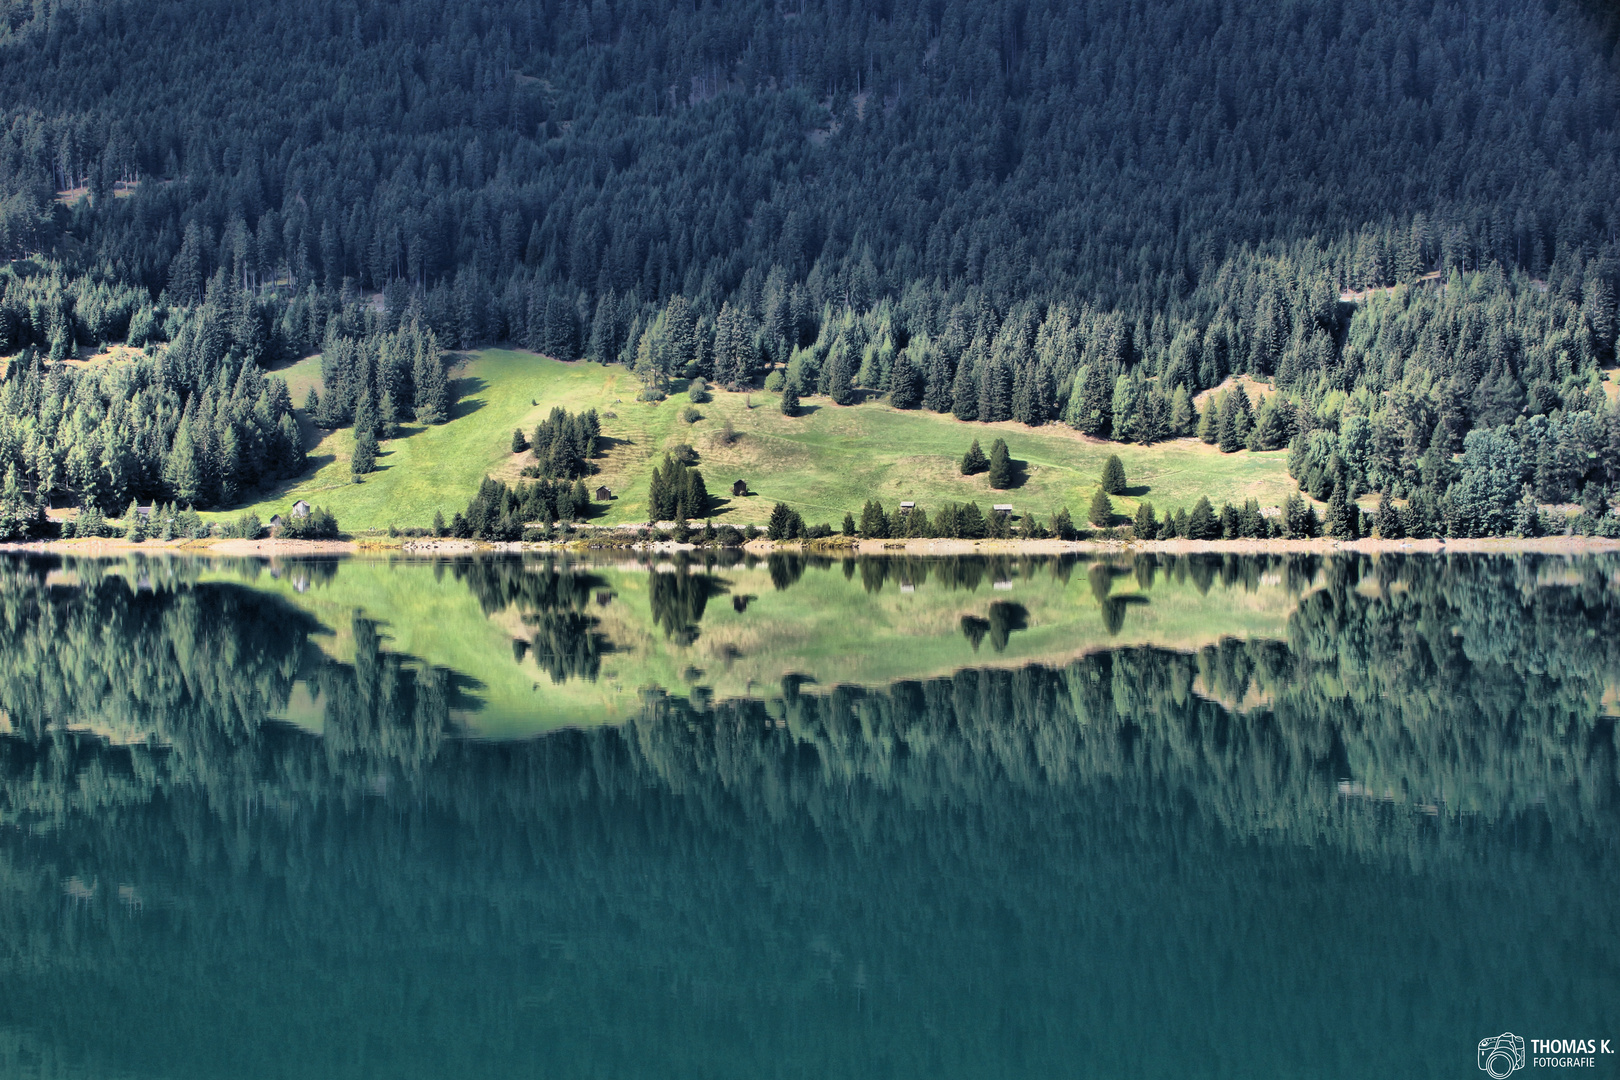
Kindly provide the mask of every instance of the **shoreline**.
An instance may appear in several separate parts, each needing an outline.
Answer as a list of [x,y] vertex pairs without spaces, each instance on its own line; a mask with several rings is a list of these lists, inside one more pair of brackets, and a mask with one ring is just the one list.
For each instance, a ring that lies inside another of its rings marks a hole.
[[[1620,551],[1620,540],[1577,536],[1556,537],[1401,540],[1270,539],[1194,540],[1055,540],[884,539],[776,542],[756,539],[735,549],[758,555],[799,552],[826,556],[853,555],[1030,555],[1158,553],[1167,554],[1329,554],[1337,552],[1368,554],[1553,554],[1578,555]],[[117,539],[72,539],[0,544],[0,552],[92,555],[159,554],[240,557],[294,557],[377,554],[435,558],[446,555],[509,554],[528,552],[586,553],[612,550],[675,552],[706,550],[695,544],[660,541],[595,546],[584,540],[541,542],[492,542],[452,539],[361,538],[344,540],[217,539],[131,542]]]

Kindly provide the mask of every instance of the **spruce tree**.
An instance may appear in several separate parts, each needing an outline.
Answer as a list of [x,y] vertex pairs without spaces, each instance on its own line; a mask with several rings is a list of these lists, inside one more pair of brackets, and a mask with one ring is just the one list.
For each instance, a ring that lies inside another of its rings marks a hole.
[[1219,417],[1220,405],[1225,395],[1215,395],[1206,401],[1205,407],[1199,418],[1196,433],[1201,442],[1213,445],[1218,441],[1220,428],[1219,423]]
[[1105,528],[1111,524],[1114,512],[1113,505],[1108,495],[1103,489],[1099,488],[1092,498],[1088,512],[1088,520],[1094,525]]
[[890,522],[880,503],[875,500],[868,500],[864,506],[859,525],[859,530],[862,537],[868,539],[888,538],[891,534]]
[[[1394,505],[1387,488],[1381,492],[1376,512],[1375,525],[1379,537],[1385,539],[1400,539],[1404,537],[1404,530],[1399,513]],[[1520,535],[1527,535],[1521,526]]]
[[842,406],[853,404],[855,400],[855,393],[853,388],[854,364],[847,343],[835,346],[828,373],[828,395],[835,404]]
[[787,379],[783,388],[780,404],[782,414],[789,417],[797,416],[800,410],[800,400],[792,379]]
[[1169,427],[1171,435],[1177,437],[1191,434],[1195,418],[1191,396],[1185,383],[1177,386],[1170,405]]
[[922,402],[923,392],[923,380],[921,374],[913,363],[907,358],[903,356],[896,361],[892,377],[889,395],[890,401],[894,408],[904,410],[916,409]]
[[970,447],[962,459],[960,470],[962,475],[974,475],[989,468],[989,462],[982,450],[978,440],[974,439]]
[[1053,515],[1050,527],[1051,534],[1060,540],[1069,541],[1074,540],[1077,534],[1069,511],[1066,506]]
[[1010,456],[1006,442],[999,437],[993,443],[988,466],[990,488],[1002,490],[1012,487],[1014,476]]
[[529,449],[529,443],[527,438],[521,428],[513,430],[511,442],[511,452],[515,454],[524,452]]
[[1184,534],[1188,539],[1199,540],[1209,540],[1219,538],[1220,523],[1208,498],[1201,495],[1188,516]]
[[373,431],[369,428],[357,428],[354,451],[351,460],[351,472],[353,476],[358,477],[374,472],[376,465],[376,459],[379,449],[378,443]]
[[1159,528],[1151,502],[1145,501],[1139,504],[1133,523],[1133,534],[1137,539],[1150,540],[1157,538]]
[[1102,490],[1109,495],[1122,495],[1128,487],[1123,463],[1117,454],[1111,454],[1106,461],[1101,474],[1100,483]]
[[953,384],[952,413],[958,420],[971,421],[979,419],[978,400],[978,380],[973,377],[970,358],[965,354],[959,362]]
[[852,515],[848,511],[844,516],[841,528],[841,534],[846,537],[853,537],[856,533],[856,524]]

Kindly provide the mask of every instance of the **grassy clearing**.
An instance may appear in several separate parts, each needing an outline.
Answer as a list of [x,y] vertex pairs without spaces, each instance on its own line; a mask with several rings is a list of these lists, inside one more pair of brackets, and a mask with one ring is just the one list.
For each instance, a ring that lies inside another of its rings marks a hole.
[[[348,474],[353,440],[348,430],[322,434],[310,452],[315,471],[250,507],[264,519],[301,497],[330,508],[347,531],[428,524],[436,510],[448,517],[467,503],[482,475],[516,478],[527,458],[509,453],[513,428],[531,429],[553,406],[599,409],[608,446],[590,486],[607,485],[616,496],[597,520],[608,525],[645,521],[651,471],[667,447],[684,442],[697,447],[720,522],[763,524],[777,500],[794,505],[811,521],[838,523],[845,511],[857,514],[867,498],[878,498],[889,508],[910,499],[931,510],[946,501],[1005,502],[1042,518],[1067,505],[1077,522],[1083,518],[1108,454],[1121,455],[1131,488],[1114,503],[1120,516],[1133,514],[1141,498],[1161,509],[1191,505],[1202,494],[1216,503],[1256,498],[1265,506],[1278,505],[1293,489],[1284,452],[1223,454],[1191,438],[1145,447],[1098,442],[1056,423],[1035,430],[1013,422],[989,425],[962,423],[947,415],[896,410],[876,400],[840,409],[822,398],[807,398],[802,416],[783,417],[775,394],[717,392],[693,425],[679,419],[689,400],[683,392],[658,405],[636,402],[637,382],[623,367],[559,362],[522,352],[490,349],[475,355],[458,373],[459,405],[451,422],[384,443],[379,471],[355,485]],[[975,437],[987,451],[995,437],[1006,438],[1022,478],[1012,491],[992,491],[985,476],[961,477],[956,464]],[[318,362],[309,359],[285,371],[298,405],[318,376]],[[752,495],[735,499],[728,494],[734,479],[745,479]],[[720,436],[727,420],[738,434],[729,445]]]

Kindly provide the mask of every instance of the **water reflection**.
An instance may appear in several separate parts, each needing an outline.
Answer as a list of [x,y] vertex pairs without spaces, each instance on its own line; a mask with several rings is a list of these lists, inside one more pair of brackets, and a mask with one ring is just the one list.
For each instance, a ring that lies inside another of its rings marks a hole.
[[[1619,562],[1603,559],[1344,559],[1309,560],[957,561],[694,563],[654,571],[509,559],[411,565],[0,562],[0,980],[0,1054],[100,1076],[620,1076],[1441,1075],[1470,1072],[1477,1038],[1502,1030],[1606,1030],[1616,1012],[1616,677],[1620,670]],[[508,742],[472,738],[502,666],[538,665],[536,697],[629,681],[637,705],[623,722]],[[815,674],[814,640],[774,654],[773,583],[806,612],[870,613],[857,632],[893,651],[917,629],[911,676],[862,686]],[[446,597],[463,596],[492,634],[499,655],[477,672],[422,627],[460,609],[392,607],[383,595],[404,573],[420,605],[437,570]],[[1248,603],[1275,633],[1190,632],[1168,616],[1209,595],[1234,627]],[[750,694],[726,692],[722,647],[788,658]],[[1031,663],[1018,651],[1068,616],[1097,632],[1090,648]],[[1111,645],[1096,606],[1133,597],[1128,620],[1153,613],[1163,640]],[[959,661],[936,675],[934,647]]]

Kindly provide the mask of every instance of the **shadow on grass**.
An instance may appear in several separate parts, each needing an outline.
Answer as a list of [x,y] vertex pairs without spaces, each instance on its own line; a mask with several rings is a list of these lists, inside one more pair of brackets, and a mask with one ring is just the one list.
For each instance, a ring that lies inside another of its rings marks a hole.
[[1126,487],[1120,494],[1123,496],[1134,498],[1141,498],[1146,495],[1151,491],[1151,485],[1143,484]]

